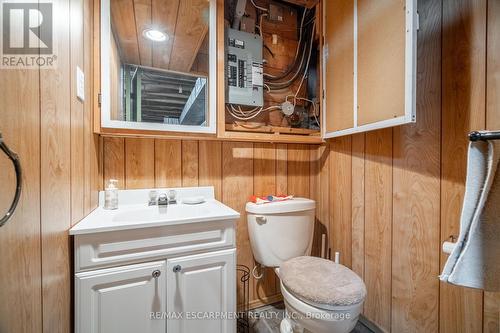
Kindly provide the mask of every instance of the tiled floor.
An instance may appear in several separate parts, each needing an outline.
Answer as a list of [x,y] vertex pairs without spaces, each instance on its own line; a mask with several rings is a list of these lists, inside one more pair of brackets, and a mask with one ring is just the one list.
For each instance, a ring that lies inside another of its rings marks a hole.
[[[250,328],[249,333],[280,333],[280,324],[285,312],[283,303],[279,303],[257,309],[252,311],[249,315],[249,324]],[[372,333],[374,332],[360,322],[358,322],[355,328],[351,333]]]

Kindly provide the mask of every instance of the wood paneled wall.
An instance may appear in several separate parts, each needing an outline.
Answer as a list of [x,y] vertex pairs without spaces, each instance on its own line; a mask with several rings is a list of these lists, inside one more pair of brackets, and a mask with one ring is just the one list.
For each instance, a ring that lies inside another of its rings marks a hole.
[[[104,138],[103,148],[104,182],[113,178],[119,180],[119,187],[128,189],[154,187],[200,186],[208,185],[214,186],[217,198],[242,214],[237,226],[238,263],[246,265],[252,269],[254,264],[248,236],[245,212],[245,205],[251,195],[261,195],[284,193],[307,197],[313,196],[318,166],[316,156],[317,146],[276,144],[208,141],[164,140],[129,138],[110,138]],[[279,286],[272,270],[267,270],[264,279],[257,281],[252,277],[250,285],[250,297],[251,307],[279,300]]]
[[[91,96],[92,36],[92,0],[58,0],[53,2],[56,24],[58,65],[56,69],[0,70],[0,128],[8,145],[21,156],[24,174],[24,188],[19,207],[13,219],[0,230],[0,332],[71,332],[71,300],[72,260],[67,229],[95,207],[97,191],[108,178],[116,178],[124,188],[214,185],[217,198],[243,214],[237,225],[238,262],[253,268],[253,263],[243,207],[250,194],[286,193],[314,198],[317,203],[314,253],[319,253],[319,241],[323,232],[329,235],[330,255],[339,250],[343,262],[364,278],[369,290],[363,313],[387,332],[499,332],[500,295],[440,284],[437,277],[446,258],[440,251],[441,242],[458,233],[458,222],[464,190],[467,132],[473,129],[500,129],[500,2],[493,0],[419,1],[420,17],[418,79],[418,124],[336,139],[323,146],[204,141],[104,138],[102,148],[92,130],[91,101],[77,102],[74,89],[75,65],[85,68],[87,96]],[[268,270],[264,279],[251,282],[250,295],[252,307],[279,299],[279,285],[272,272]],[[7,160],[1,156],[0,172],[0,209],[4,210],[14,191],[13,173]],[[104,176],[100,178],[98,158],[101,153]]]
[[[10,222],[0,229],[0,332],[40,332],[55,333],[72,332],[72,251],[68,229],[97,205],[97,190],[100,186],[98,165],[99,139],[92,131],[91,93],[92,53],[92,0],[53,0],[53,7],[55,52],[58,65],[54,68],[21,69],[0,70],[0,129],[7,144],[20,155],[23,173],[23,192],[18,208]],[[12,168],[4,155],[0,153],[0,215],[4,212],[11,200],[15,183]],[[86,77],[86,95],[88,99],[83,103],[77,99],[75,89],[76,65],[84,70]]]
[[331,252],[340,251],[341,261],[363,277],[368,289],[368,294],[364,307],[364,315],[387,332],[439,332],[443,333],[478,332],[500,333],[500,293],[489,293],[440,283],[438,277],[447,257],[441,251],[441,244],[452,235],[458,235],[466,171],[466,161],[469,131],[481,129],[500,129],[500,15],[500,2],[492,0],[465,0],[443,1],[423,0],[419,2],[420,28],[418,39],[417,124],[376,131],[331,140],[320,155],[324,162],[318,178],[329,179],[330,189],[320,189],[319,194],[324,202],[329,202],[329,222],[323,227],[329,230]]

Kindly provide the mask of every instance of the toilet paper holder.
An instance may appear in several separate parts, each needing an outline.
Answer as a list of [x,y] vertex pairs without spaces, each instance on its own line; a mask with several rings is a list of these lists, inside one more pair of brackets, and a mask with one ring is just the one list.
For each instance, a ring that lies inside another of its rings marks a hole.
[[442,251],[447,254],[451,254],[451,253],[456,245],[457,236],[454,235],[450,235],[448,241],[443,242],[442,247]]

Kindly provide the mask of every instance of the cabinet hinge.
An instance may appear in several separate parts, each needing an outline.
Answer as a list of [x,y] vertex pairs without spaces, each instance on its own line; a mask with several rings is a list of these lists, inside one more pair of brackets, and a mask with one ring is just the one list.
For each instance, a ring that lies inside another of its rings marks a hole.
[[98,93],[98,106],[101,107],[102,101],[102,94],[100,93]]
[[420,29],[420,17],[418,11],[416,14],[416,30],[419,31]]
[[323,57],[325,60],[326,61],[328,59],[329,55],[329,51],[328,44],[324,44],[323,47]]

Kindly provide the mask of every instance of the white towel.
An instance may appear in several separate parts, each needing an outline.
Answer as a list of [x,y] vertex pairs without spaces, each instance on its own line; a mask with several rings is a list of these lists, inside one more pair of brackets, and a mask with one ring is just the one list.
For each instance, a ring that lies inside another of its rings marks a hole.
[[500,142],[491,141],[485,142],[471,142],[469,146],[466,185],[465,194],[460,224],[460,233],[456,244],[445,265],[440,277],[441,281],[461,286],[482,289],[488,291],[500,291],[500,171],[496,173],[500,157]]

